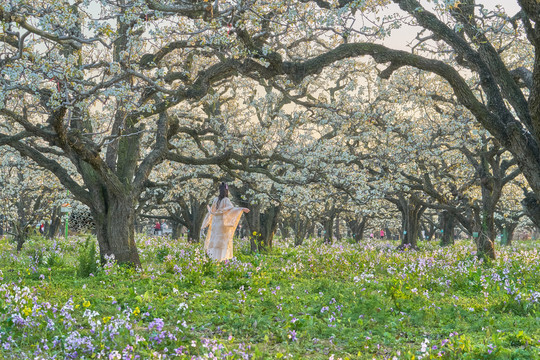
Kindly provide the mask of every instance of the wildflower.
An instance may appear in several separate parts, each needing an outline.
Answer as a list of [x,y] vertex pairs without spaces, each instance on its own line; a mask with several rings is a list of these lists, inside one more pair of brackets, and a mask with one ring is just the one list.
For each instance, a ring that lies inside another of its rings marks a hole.
[[297,341],[296,332],[295,330],[291,330],[290,332],[289,330],[288,338],[292,340],[290,341]]
[[428,345],[429,341],[427,338],[425,338],[421,345],[421,350],[419,350],[423,353],[427,352]]
[[116,350],[112,352],[109,355],[109,360],[117,359],[121,359],[122,358],[121,354],[117,351]]
[[90,303],[88,300],[85,300],[83,303],[83,307],[88,308],[86,307],[90,307],[91,304]]
[[24,312],[22,313],[26,316],[28,316],[32,314],[32,309],[28,307],[25,307],[22,312]]
[[139,307],[136,307],[133,311],[133,315],[136,316],[138,316],[140,314],[140,310]]
[[159,318],[155,318],[148,326],[148,330],[155,328],[156,331],[159,332],[163,329],[164,325],[163,319]]

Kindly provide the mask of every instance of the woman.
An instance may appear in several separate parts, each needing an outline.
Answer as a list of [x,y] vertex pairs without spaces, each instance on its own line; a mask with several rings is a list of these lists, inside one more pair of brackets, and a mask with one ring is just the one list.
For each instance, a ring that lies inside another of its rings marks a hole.
[[204,248],[209,257],[218,261],[222,261],[233,257],[233,246],[232,239],[241,217],[242,213],[248,213],[250,209],[234,207],[228,197],[228,186],[223,181],[219,187],[219,196],[213,200],[212,207],[208,207],[208,213],[205,218],[202,225],[202,229],[208,227]]

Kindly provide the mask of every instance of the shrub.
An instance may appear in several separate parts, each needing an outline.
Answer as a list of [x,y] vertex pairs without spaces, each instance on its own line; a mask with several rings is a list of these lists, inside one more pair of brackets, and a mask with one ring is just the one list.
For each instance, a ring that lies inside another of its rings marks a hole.
[[95,243],[89,235],[86,240],[83,248],[82,248],[78,258],[78,276],[83,277],[88,277],[92,274],[96,273],[98,269],[99,260],[96,251],[96,247]]
[[47,256],[45,260],[45,264],[49,267],[60,267],[64,265],[65,263],[64,258],[61,256],[56,252],[52,252]]

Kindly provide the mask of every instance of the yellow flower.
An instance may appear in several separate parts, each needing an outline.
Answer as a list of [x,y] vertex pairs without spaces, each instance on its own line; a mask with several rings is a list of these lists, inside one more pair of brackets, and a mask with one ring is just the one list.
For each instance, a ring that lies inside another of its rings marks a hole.
[[25,307],[22,312],[24,312],[22,313],[26,316],[30,316],[28,315],[32,314],[32,309],[28,307]]
[[83,306],[86,308],[90,306],[91,305],[89,301],[87,300],[86,300],[83,302]]
[[140,310],[139,307],[136,307],[133,312],[134,317],[135,316],[138,316],[140,314]]
[[111,319],[111,317],[109,316],[105,317],[103,317],[102,322],[103,320],[103,324],[107,324]]
[[256,230],[255,232],[254,230],[253,235],[256,236],[257,234]]

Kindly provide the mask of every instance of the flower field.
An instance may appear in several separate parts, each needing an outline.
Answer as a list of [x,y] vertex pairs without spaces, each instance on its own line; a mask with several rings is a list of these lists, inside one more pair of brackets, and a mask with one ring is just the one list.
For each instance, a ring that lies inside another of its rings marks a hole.
[[143,270],[117,266],[112,260],[87,276],[80,270],[85,238],[58,239],[54,241],[37,238],[28,242],[19,255],[7,239],[0,239],[0,358],[35,359],[270,359],[281,358],[304,359],[531,359],[540,358],[540,241],[519,243],[509,248],[498,248],[498,259],[490,264],[477,261],[472,242],[459,242],[454,246],[442,248],[435,243],[421,243],[419,251],[396,251],[396,243],[375,241],[359,244],[339,243],[324,246],[319,239],[309,240],[298,249],[281,239],[269,254],[248,254],[248,242],[236,242],[236,260],[220,264],[209,261],[203,254],[201,245],[155,237],[140,237],[138,241]]

